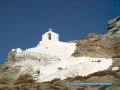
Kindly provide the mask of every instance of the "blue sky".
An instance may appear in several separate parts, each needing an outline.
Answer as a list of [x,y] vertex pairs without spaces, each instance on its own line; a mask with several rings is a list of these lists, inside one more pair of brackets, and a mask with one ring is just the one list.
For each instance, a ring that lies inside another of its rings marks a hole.
[[83,38],[86,34],[90,33],[94,33],[103,34],[107,32],[107,21],[117,16],[120,16],[120,0],[0,0],[0,63],[7,61],[7,55],[10,50],[14,48],[20,48],[24,50],[28,48],[34,47],[38,44],[41,39],[41,35],[46,32],[49,28],[53,28],[53,31],[60,34],[60,40],[62,41],[79,40]]

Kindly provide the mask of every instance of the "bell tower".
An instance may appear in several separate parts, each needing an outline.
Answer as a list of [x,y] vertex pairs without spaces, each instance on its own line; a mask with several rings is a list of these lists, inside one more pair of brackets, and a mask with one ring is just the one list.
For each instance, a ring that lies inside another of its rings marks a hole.
[[59,34],[56,33],[52,31],[51,27],[49,30],[49,31],[42,35],[42,42],[41,40],[39,44],[50,43],[58,42],[59,40]]

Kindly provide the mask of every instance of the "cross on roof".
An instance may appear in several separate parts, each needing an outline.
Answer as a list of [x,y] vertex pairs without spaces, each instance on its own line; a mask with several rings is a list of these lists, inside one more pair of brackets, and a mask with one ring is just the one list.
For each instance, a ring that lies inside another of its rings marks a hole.
[[50,31],[52,31],[51,27],[49,30]]

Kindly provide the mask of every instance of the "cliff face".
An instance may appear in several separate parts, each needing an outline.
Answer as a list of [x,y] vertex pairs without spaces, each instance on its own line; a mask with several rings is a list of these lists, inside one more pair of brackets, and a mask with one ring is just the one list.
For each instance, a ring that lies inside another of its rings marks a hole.
[[[84,57],[103,58],[112,58],[113,62],[111,66],[107,69],[102,71],[92,73],[86,76],[81,76],[69,77],[63,80],[57,78],[51,81],[42,83],[35,82],[35,81],[32,77],[31,79],[31,74],[36,74],[35,70],[32,70],[30,64],[28,65],[29,67],[29,73],[24,71],[23,72],[22,69],[22,68],[18,66],[12,67],[14,66],[14,62],[18,62],[20,60],[26,60],[28,59],[33,60],[37,60],[39,63],[39,60],[43,60],[41,64],[45,64],[47,65],[51,63],[51,60],[52,56],[50,56],[47,58],[46,59],[45,55],[40,56],[40,55],[32,53],[31,54],[26,53],[22,54],[19,53],[19,55],[14,52],[10,52],[8,56],[9,62],[6,63],[2,65],[0,65],[0,90],[120,90],[120,17],[117,17],[109,21],[108,22],[108,30],[106,34],[99,34],[91,33],[87,35],[82,39],[84,40],[79,40],[69,41],[76,43],[76,49],[72,56],[77,57],[86,56]],[[72,81],[95,82],[111,82],[114,84],[111,86],[70,86],[65,84],[65,82],[70,82],[68,81]],[[57,60],[58,62],[60,58],[55,56],[52,61]],[[21,72],[21,76],[17,74],[22,71],[22,74]]]

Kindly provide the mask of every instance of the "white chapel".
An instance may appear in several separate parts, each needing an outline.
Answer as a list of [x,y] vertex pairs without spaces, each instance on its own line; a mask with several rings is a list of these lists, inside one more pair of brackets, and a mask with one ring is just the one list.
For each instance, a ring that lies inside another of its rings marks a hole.
[[49,31],[42,35],[42,39],[37,46],[38,47],[30,48],[24,51],[38,53],[40,53],[54,55],[62,57],[70,57],[74,52],[76,48],[76,44],[75,43],[71,43],[63,42],[59,41],[59,34],[56,33],[52,31],[51,27],[49,30]]

